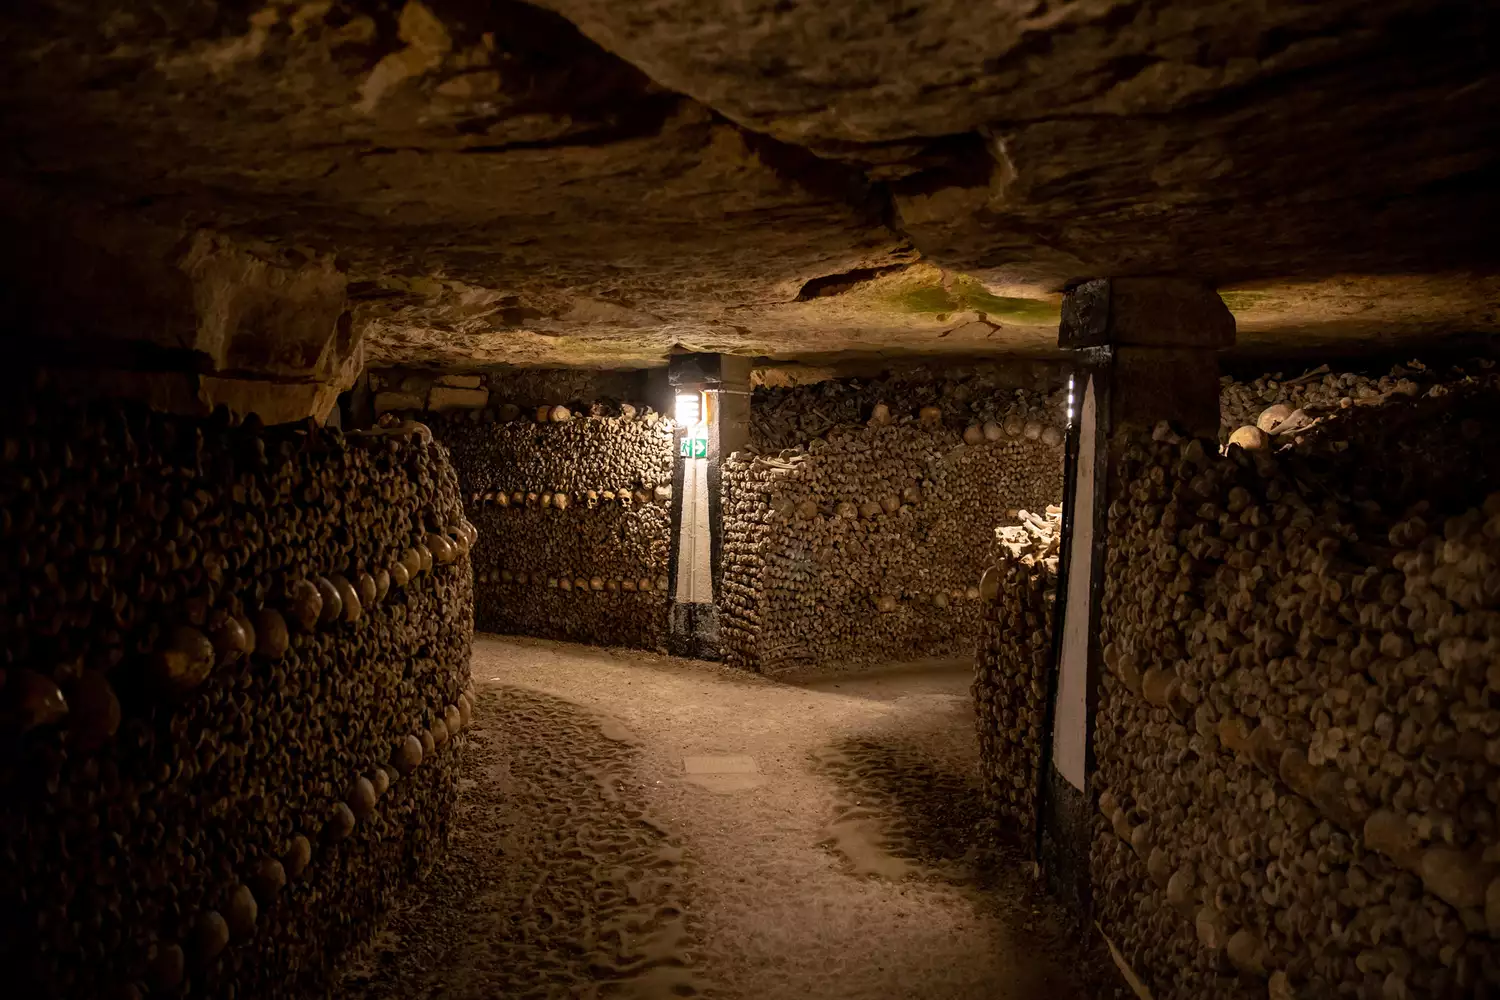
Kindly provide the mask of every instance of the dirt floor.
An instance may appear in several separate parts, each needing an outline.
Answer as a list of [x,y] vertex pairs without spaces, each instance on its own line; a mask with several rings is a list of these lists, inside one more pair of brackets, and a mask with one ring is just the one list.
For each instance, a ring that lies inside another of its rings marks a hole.
[[473,671],[480,691],[450,853],[395,912],[373,944],[350,966],[337,992],[346,998],[669,997],[990,1000],[1119,996],[1096,953],[1078,954],[1014,854],[980,831],[981,814],[967,662],[952,661],[774,681],[692,661],[535,640],[481,637],[474,644]]

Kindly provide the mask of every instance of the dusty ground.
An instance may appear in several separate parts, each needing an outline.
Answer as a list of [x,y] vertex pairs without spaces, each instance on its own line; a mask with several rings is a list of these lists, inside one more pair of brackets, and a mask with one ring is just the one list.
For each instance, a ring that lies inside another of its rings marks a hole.
[[482,637],[475,642],[473,666],[480,693],[453,847],[346,975],[339,992],[349,998],[666,997],[995,999],[1095,997],[1109,979],[1096,954],[1077,955],[1015,858],[975,832],[980,815],[967,663],[956,662],[773,681],[687,661],[540,641]]

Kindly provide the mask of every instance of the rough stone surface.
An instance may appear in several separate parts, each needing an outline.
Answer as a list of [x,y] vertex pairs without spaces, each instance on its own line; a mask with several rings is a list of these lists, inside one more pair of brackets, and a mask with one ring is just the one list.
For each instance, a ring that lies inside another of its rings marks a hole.
[[380,392],[375,395],[374,403],[375,413],[380,414],[393,411],[418,410],[423,408],[425,398],[416,394],[397,392]]
[[435,411],[455,409],[474,409],[483,408],[488,401],[489,395],[488,390],[476,388],[456,388],[439,384],[430,390],[427,401],[428,408]]
[[785,356],[877,351],[972,353],[1051,350],[1060,289],[1072,278],[1180,273],[1231,288],[1243,346],[1496,329],[1500,291],[1493,240],[1500,96],[1489,71],[1500,15],[1493,6],[1392,0],[1148,2],[1113,0],[988,5],[949,0],[854,6],[711,0],[505,2],[332,0],[320,3],[165,0],[151,5],[25,0],[0,11],[0,123],[10,140],[0,158],[0,212],[13,236],[0,247],[15,307],[80,341],[166,352],[175,368],[239,363],[237,343],[256,345],[257,369],[333,371],[363,343],[372,359],[457,367],[466,362],[595,365],[658,363],[673,346]]

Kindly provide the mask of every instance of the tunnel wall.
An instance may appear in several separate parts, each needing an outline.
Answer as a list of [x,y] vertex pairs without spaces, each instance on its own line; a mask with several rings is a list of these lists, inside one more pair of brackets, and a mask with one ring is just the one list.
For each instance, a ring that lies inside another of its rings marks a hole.
[[566,406],[544,406],[519,413],[490,409],[429,415],[434,433],[450,446],[468,515],[481,532],[472,556],[475,574],[475,622],[480,630],[613,646],[658,649],[665,645],[671,520],[672,424],[653,411],[628,404],[601,404],[576,416]]
[[756,390],[751,407],[751,446],[725,461],[723,572],[720,625],[724,659],[736,665],[770,671],[797,666],[889,661],[972,651],[982,615],[977,585],[994,547],[993,530],[1018,508],[1040,509],[1061,498],[1063,393],[999,387],[990,376],[971,376],[920,380],[829,381],[818,385]]
[[[1009,834],[1025,844],[1033,841],[1037,820],[1037,794],[1045,735],[1045,708],[1054,661],[1053,644],[1057,579],[1057,549],[1061,511],[1053,518],[1039,518],[1041,531],[1025,526],[1000,530],[999,561],[982,579],[980,589],[985,607],[975,654],[975,669],[971,692],[975,702],[981,773],[988,816],[1000,820]],[[1019,544],[1006,545],[1005,534],[1018,538]]]
[[471,541],[448,456],[418,429],[351,437],[303,423],[264,431],[254,422],[160,416],[133,407],[14,398],[4,403],[0,506],[0,569],[6,613],[0,620],[0,730],[5,746],[0,771],[0,958],[10,995],[96,997],[175,995],[266,997],[317,993],[342,953],[368,935],[386,905],[444,846],[455,800],[459,751],[470,708],[471,578],[465,554]]
[[1500,660],[1500,475],[1495,382],[1491,380],[1438,389],[1418,401],[1399,391],[1379,407],[1346,407],[1275,453],[1218,455],[1216,441],[1122,441],[1109,529],[1102,627],[1106,668],[1095,730],[1097,821],[1091,862],[1096,919],[1156,997],[1482,996],[1500,988],[1500,890],[1495,816],[1500,800],[1500,712],[1494,664]]

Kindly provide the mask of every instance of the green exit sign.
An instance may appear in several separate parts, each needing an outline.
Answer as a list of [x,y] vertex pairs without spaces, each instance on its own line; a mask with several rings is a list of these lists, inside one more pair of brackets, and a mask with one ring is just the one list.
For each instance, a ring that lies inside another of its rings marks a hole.
[[681,457],[688,458],[706,458],[708,454],[708,440],[706,436],[686,436],[681,439],[679,451]]

